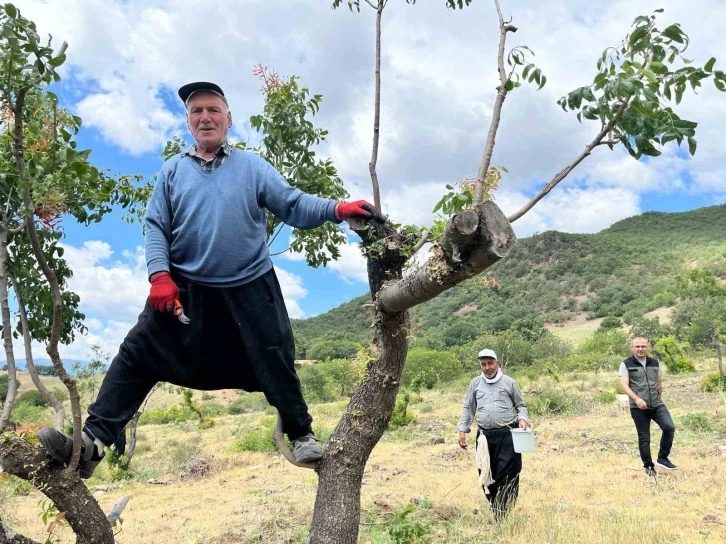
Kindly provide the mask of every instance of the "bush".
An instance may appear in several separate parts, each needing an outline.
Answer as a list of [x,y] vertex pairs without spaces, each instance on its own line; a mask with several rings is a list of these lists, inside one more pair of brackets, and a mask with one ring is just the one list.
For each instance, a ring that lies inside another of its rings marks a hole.
[[621,319],[615,316],[606,316],[601,322],[598,331],[605,331],[613,329],[619,329],[621,326]]
[[59,402],[65,402],[69,400],[69,395],[68,390],[64,387],[55,387],[51,389],[51,392],[54,396]]
[[300,368],[297,372],[302,385],[303,395],[308,402],[328,402],[337,399],[337,390],[336,386],[331,379],[325,372],[325,368],[318,364],[313,365],[307,365]]
[[41,407],[46,407],[48,406],[47,402],[40,392],[36,390],[29,390],[19,395],[16,400],[16,406],[22,404],[26,404],[30,406]]
[[415,419],[408,411],[408,407],[410,402],[410,393],[406,391],[403,391],[398,394],[391,419],[388,425],[388,429],[395,429],[407,426]]
[[705,376],[701,379],[700,386],[703,391],[708,392],[726,392],[726,377],[722,378],[719,372],[714,372]]
[[537,416],[562,415],[571,412],[579,404],[579,400],[575,397],[559,390],[551,389],[546,389],[526,401],[530,414]]
[[182,406],[178,404],[174,404],[166,407],[161,407],[150,410],[145,410],[139,421],[139,425],[179,423],[198,417],[187,407]]
[[709,432],[713,430],[712,425],[706,413],[702,412],[694,412],[684,415],[681,419],[681,423],[683,427],[689,430],[697,432]]
[[229,403],[227,407],[228,412],[233,415],[263,411],[268,411],[272,410],[267,401],[262,393],[243,393],[240,397]]
[[604,391],[597,393],[594,397],[595,401],[605,404],[609,404],[613,403],[616,399],[616,394],[610,391]]
[[209,401],[202,402],[199,407],[200,411],[205,418],[219,416],[225,413],[226,411],[225,407],[219,402],[214,400],[207,400]]
[[25,403],[20,403],[15,405],[12,414],[12,419],[19,424],[48,425],[53,424],[53,418],[47,407],[35,406]]
[[402,385],[419,391],[422,386],[431,390],[438,382],[443,383],[451,381],[462,374],[461,365],[453,353],[446,351],[438,351],[420,348],[409,349],[402,377]]
[[263,428],[258,429],[251,431],[242,432],[239,438],[232,447],[232,451],[241,452],[247,451],[250,452],[273,452],[277,451],[277,447],[274,441],[273,436],[275,422],[275,418],[263,418]]
[[662,360],[670,372],[677,373],[692,372],[696,370],[693,362],[690,358],[686,357],[684,351],[689,347],[688,344],[678,342],[674,336],[669,335],[662,338],[658,341],[655,348],[658,353],[662,355]]

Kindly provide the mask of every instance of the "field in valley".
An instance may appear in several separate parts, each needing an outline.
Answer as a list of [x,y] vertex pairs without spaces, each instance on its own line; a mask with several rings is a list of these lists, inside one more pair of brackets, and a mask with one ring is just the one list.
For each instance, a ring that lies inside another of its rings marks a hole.
[[[362,493],[361,543],[381,544],[395,541],[388,535],[392,517],[412,501],[416,507],[403,523],[426,525],[431,542],[552,543],[647,543],[726,542],[726,394],[700,392],[697,376],[667,376],[665,396],[678,427],[672,459],[680,470],[649,480],[642,474],[633,425],[627,410],[609,398],[616,380],[613,374],[580,373],[562,376],[557,384],[549,377],[519,380],[526,397],[533,398],[543,391],[561,391],[560,402],[569,403],[560,415],[536,416],[538,444],[535,453],[525,454],[520,499],[511,517],[501,526],[494,525],[481,490],[477,487],[473,453],[462,451],[456,444],[455,426],[466,383],[465,379],[444,389],[421,392],[409,409],[416,417],[411,425],[386,433],[367,464]],[[270,449],[271,412],[266,411],[216,417],[214,427],[200,431],[195,421],[139,427],[139,448],[127,480],[114,483],[107,465],[88,483],[106,512],[121,495],[131,495],[117,540],[120,544],[165,544],[304,543],[315,499],[316,473],[291,466]],[[23,533],[43,542],[45,530],[38,518],[40,493],[6,481],[0,489],[2,517]],[[311,406],[318,434],[327,438],[346,404],[342,401]],[[60,542],[74,542],[67,528],[60,535]],[[714,369],[714,361],[703,361],[698,366]],[[660,432],[654,430],[654,449]]]

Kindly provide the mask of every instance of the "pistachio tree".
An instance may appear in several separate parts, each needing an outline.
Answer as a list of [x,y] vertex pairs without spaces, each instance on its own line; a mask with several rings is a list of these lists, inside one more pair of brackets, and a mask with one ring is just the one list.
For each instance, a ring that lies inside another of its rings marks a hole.
[[[504,99],[526,81],[543,87],[547,77],[532,63],[532,52],[526,47],[507,48],[507,36],[517,31],[511,20],[505,20],[498,0],[494,0],[498,21],[497,71],[499,78],[493,112],[478,171],[457,188],[452,183],[437,209],[450,216],[440,227],[428,260],[403,275],[403,268],[431,233],[391,223],[354,226],[361,238],[376,315],[374,324],[377,358],[369,363],[367,373],[332,435],[317,469],[320,481],[310,533],[311,543],[352,544],[357,541],[360,513],[360,488],[365,464],[391,418],[407,352],[408,310],[488,268],[511,252],[516,240],[511,224],[524,215],[598,148],[614,149],[622,144],[636,161],[644,155],[657,158],[662,147],[672,142],[686,146],[692,156],[696,151],[696,121],[682,119],[674,109],[688,90],[695,91],[708,79],[721,91],[726,90],[724,72],[715,69],[714,57],[699,65],[684,57],[690,39],[679,24],[661,25],[661,10],[637,18],[621,45],[607,48],[596,60],[593,82],[571,91],[558,102],[566,112],[573,112],[581,122],[595,123],[595,135],[578,155],[560,171],[520,210],[508,217],[488,197],[501,179],[491,165]],[[388,1],[364,0],[377,12],[376,33],[376,106],[380,95],[380,16]],[[446,0],[448,9],[465,9],[472,0]],[[379,138],[380,122],[377,106],[374,112],[374,152]],[[349,0],[348,7],[357,12],[361,5],[357,0]],[[342,1],[334,0],[333,8],[340,6]],[[377,191],[377,179],[371,179]]]

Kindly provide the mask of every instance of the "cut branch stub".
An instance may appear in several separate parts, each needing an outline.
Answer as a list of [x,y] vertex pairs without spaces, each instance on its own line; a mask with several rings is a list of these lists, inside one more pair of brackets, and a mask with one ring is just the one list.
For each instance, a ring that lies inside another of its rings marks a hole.
[[383,312],[401,312],[428,300],[459,283],[478,274],[509,254],[513,248],[516,241],[516,237],[509,221],[497,205],[490,201],[486,201],[465,212],[455,216],[447,227],[440,246],[441,250],[422,265],[403,278],[383,286],[377,297]]
[[[75,473],[69,477],[62,465],[49,459],[42,448],[34,446],[21,437],[9,433],[0,434],[0,470],[8,473],[27,481],[33,485],[53,502],[60,512],[64,512],[71,528],[76,536],[76,544],[114,544],[114,538],[111,526],[102,510],[86,486]],[[16,536],[11,542],[33,542]]]

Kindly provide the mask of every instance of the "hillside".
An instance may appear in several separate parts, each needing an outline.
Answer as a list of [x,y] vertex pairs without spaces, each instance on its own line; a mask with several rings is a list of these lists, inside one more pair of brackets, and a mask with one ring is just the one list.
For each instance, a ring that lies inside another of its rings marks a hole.
[[[534,315],[551,324],[562,324],[583,316],[594,318],[612,315],[624,318],[626,322],[656,308],[672,305],[675,301],[673,290],[674,275],[690,266],[710,267],[719,277],[726,277],[726,204],[680,213],[649,212],[623,220],[596,234],[572,234],[550,231],[519,240],[512,255],[491,268],[489,276],[496,280],[500,287],[490,287],[482,276],[468,281],[413,310],[412,315],[415,335],[436,336],[446,345],[452,345],[472,338],[482,333],[506,330],[518,319]],[[370,338],[370,308],[363,305],[370,299],[364,295],[317,317],[293,322],[298,344],[298,358],[309,358],[308,348],[323,339],[367,342]]]

